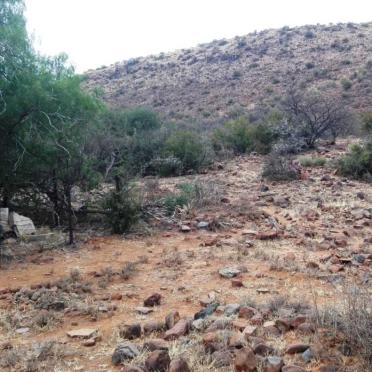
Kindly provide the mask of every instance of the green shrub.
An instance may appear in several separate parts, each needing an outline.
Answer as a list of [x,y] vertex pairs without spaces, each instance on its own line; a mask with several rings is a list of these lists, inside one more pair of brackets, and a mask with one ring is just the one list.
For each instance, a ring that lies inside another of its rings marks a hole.
[[341,84],[344,90],[348,90],[352,87],[352,83],[348,80],[346,79],[342,79],[341,82]]
[[179,130],[170,135],[165,142],[164,153],[168,156],[176,158],[182,163],[182,168],[183,172],[191,171],[192,170],[197,171],[208,162],[207,155],[208,144],[202,142],[203,141],[197,133],[187,130]]
[[368,112],[370,113],[365,113],[362,118],[362,129],[367,133],[372,134],[372,112]]
[[326,163],[326,159],[318,157],[316,158],[304,156],[299,158],[300,165],[306,167],[321,167],[325,165]]
[[140,193],[137,187],[133,184],[126,184],[119,190],[112,191],[106,198],[104,201],[104,206],[107,211],[107,218],[108,222],[111,227],[113,232],[118,234],[126,232],[137,222],[140,215],[141,207]]
[[169,214],[173,213],[177,208],[181,208],[189,204],[193,198],[194,192],[194,186],[189,183],[183,183],[176,185],[178,192],[170,193],[163,198],[162,202],[164,207]]
[[262,176],[267,179],[273,181],[289,181],[296,180],[300,178],[300,171],[289,158],[273,154],[273,155],[269,156],[267,160],[264,165]]
[[372,140],[370,140],[364,144],[360,145],[354,145],[350,148],[349,152],[340,159],[338,163],[338,170],[342,175],[352,177],[352,178],[364,180],[368,182],[372,182]]
[[157,175],[163,177],[178,176],[182,174],[183,169],[183,165],[181,161],[177,158],[173,157],[167,157],[163,158],[156,158],[151,160],[146,170],[146,174]]
[[269,153],[273,144],[276,139],[274,132],[270,123],[263,122],[258,124],[251,124],[248,119],[244,117],[241,117],[237,119],[228,121],[223,128],[216,129],[212,136],[212,142],[215,150],[220,151],[223,149],[230,149],[236,154],[240,154],[255,151],[261,154]]

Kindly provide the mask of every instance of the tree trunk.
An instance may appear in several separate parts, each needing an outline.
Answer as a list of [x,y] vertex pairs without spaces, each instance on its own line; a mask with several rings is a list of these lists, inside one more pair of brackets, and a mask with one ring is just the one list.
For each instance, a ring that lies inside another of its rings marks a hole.
[[71,185],[67,185],[65,188],[65,192],[67,201],[67,206],[68,212],[67,210],[68,220],[69,239],[69,243],[70,245],[74,244],[74,240],[73,223],[73,214],[71,202]]

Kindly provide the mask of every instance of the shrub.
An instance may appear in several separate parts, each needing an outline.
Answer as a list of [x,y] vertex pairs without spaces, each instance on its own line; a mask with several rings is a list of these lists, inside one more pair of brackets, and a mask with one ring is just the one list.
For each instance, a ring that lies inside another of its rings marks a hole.
[[129,230],[137,221],[139,217],[141,208],[140,196],[138,188],[135,185],[127,183],[119,190],[112,191],[107,197],[104,202],[104,206],[107,211],[107,219],[114,233],[123,233]]
[[360,145],[353,145],[348,153],[341,158],[338,163],[338,170],[342,175],[351,177],[357,179],[366,180],[364,181],[372,182],[372,140],[370,140],[364,144]]
[[326,163],[326,159],[318,157],[319,158],[308,157],[304,156],[299,158],[300,165],[306,167],[320,167],[325,165]]
[[220,151],[224,148],[231,149],[236,154],[247,153],[253,151],[263,154],[269,153],[276,138],[275,134],[270,123],[262,122],[258,124],[251,124],[248,119],[244,117],[241,117],[237,119],[228,121],[223,128],[219,128],[213,133],[212,142],[215,150]]
[[362,129],[367,133],[372,134],[372,112],[368,112],[370,113],[365,113],[362,118]]
[[204,143],[198,134],[187,130],[181,130],[175,132],[169,136],[165,143],[165,154],[178,159],[182,164],[182,170],[185,172],[192,170],[198,171],[202,166],[206,164],[209,160],[207,156],[208,144]]
[[151,160],[146,170],[146,174],[157,175],[161,177],[178,176],[182,174],[183,169],[183,165],[181,161],[177,158],[171,156],[171,157],[160,158],[156,158]]
[[341,84],[344,90],[348,90],[352,87],[352,83],[348,80],[346,79],[342,79],[341,82]]
[[267,160],[264,165],[262,176],[267,179],[273,181],[290,181],[295,180],[300,178],[300,171],[298,167],[292,162],[292,160],[287,157],[280,156],[276,154],[272,154]]
[[193,197],[194,192],[194,188],[192,184],[188,183],[181,183],[175,187],[179,190],[174,193],[169,193],[162,201],[165,208],[169,214],[173,213],[177,208],[181,208],[189,204]]

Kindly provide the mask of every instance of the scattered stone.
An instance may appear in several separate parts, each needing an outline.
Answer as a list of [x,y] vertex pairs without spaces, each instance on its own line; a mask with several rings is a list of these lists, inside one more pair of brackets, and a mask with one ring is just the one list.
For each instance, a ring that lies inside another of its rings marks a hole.
[[297,343],[299,344],[292,344],[287,347],[285,353],[288,354],[293,354],[302,353],[307,350],[310,346],[307,344],[303,344]]
[[220,276],[230,279],[235,277],[241,273],[242,272],[238,269],[233,267],[225,267],[227,268],[220,269],[219,272]]
[[150,372],[167,372],[171,361],[167,350],[155,350],[148,356],[145,362],[146,370]]
[[155,321],[150,321],[144,324],[143,328],[145,336],[146,335],[148,335],[154,332],[161,332],[165,330],[166,328],[166,326],[164,322],[153,320]]
[[36,230],[32,220],[28,217],[22,216],[14,212],[10,212],[9,215],[9,224],[13,229],[13,230],[17,236],[17,237],[21,237],[34,234],[36,233]]
[[150,307],[159,306],[160,304],[161,298],[162,298],[161,294],[157,293],[156,293],[145,299],[144,304],[145,307]]
[[84,341],[83,341],[82,345],[88,347],[90,347],[95,346],[97,339],[95,338],[92,338],[88,339]]
[[136,366],[130,365],[125,365],[121,370],[120,372],[143,372],[145,371],[141,368]]
[[179,320],[174,326],[165,333],[165,340],[174,340],[178,338],[187,334],[190,328],[190,322],[189,320],[184,318],[184,319]]
[[166,327],[168,330],[174,327],[176,323],[180,320],[180,316],[178,312],[178,311],[173,310],[175,311],[170,312],[165,318],[165,323]]
[[209,227],[209,223],[205,221],[201,221],[197,224],[197,228],[200,229],[205,229]]
[[268,356],[265,361],[265,367],[264,371],[267,372],[279,372],[281,371],[284,364],[284,363],[283,359],[277,356]]
[[247,323],[246,320],[239,319],[232,321],[232,327],[237,330],[241,332],[242,331],[247,327]]
[[239,349],[240,349],[247,346],[247,342],[243,334],[239,332],[234,332],[229,336],[228,345],[230,348]]
[[150,308],[144,307],[136,307],[136,312],[142,315],[148,315],[148,314],[153,312],[154,310]]
[[93,337],[97,334],[97,329],[91,329],[85,328],[87,329],[70,330],[72,331],[67,332],[67,336],[71,338],[78,338],[89,339]]
[[230,328],[232,323],[230,319],[216,319],[206,330],[206,332],[214,332],[218,330],[223,330],[229,328]]
[[279,233],[276,231],[273,231],[269,232],[263,232],[256,235],[256,238],[260,240],[271,240],[275,239],[279,237]]
[[217,368],[227,367],[231,365],[233,363],[233,359],[232,354],[229,350],[218,350],[212,353],[212,358],[214,362],[214,366]]
[[298,366],[294,365],[290,365],[286,366],[283,366],[281,372],[305,372],[305,369],[302,368]]
[[114,365],[118,365],[125,361],[125,360],[129,360],[133,359],[139,355],[139,351],[137,347],[134,344],[127,342],[117,346],[112,356],[112,362]]
[[136,323],[132,324],[127,324],[121,325],[119,329],[119,336],[125,339],[131,340],[142,337],[141,336],[141,326],[139,323]]
[[258,326],[254,326],[248,325],[248,326],[244,328],[243,333],[244,335],[248,336],[252,336],[256,333],[257,327]]
[[251,324],[256,325],[262,325],[264,322],[263,316],[259,313],[255,314],[250,320]]
[[214,313],[219,305],[218,303],[214,303],[207,306],[207,307],[201,310],[194,315],[194,319],[196,320],[198,319],[202,319]]
[[172,360],[169,366],[169,368],[168,372],[191,372],[191,371],[186,361],[182,358],[178,358],[173,360]]
[[309,363],[315,356],[312,350],[310,349],[312,348],[308,348],[308,349],[304,351],[301,355],[301,356],[305,363]]
[[267,288],[257,288],[256,291],[261,294],[271,293],[269,292],[271,291]]
[[265,356],[274,352],[274,349],[270,346],[269,346],[264,343],[260,343],[254,347],[253,352],[258,355]]
[[297,328],[297,331],[301,332],[300,333],[308,335],[313,333],[315,332],[315,328],[313,324],[305,322],[305,323],[300,324]]
[[256,370],[257,366],[257,359],[255,355],[252,350],[252,349],[246,347],[237,351],[235,360],[234,364],[235,370],[237,372],[252,372]]
[[305,315],[298,315],[290,321],[290,325],[291,327],[296,329],[297,328],[302,324],[306,322],[307,318]]
[[281,318],[282,319],[278,319],[275,321],[275,325],[282,333],[289,331],[291,326],[290,320]]
[[257,314],[257,310],[255,308],[247,306],[242,306],[239,310],[239,318],[250,319],[256,314]]
[[21,335],[28,333],[30,330],[31,329],[27,327],[24,327],[16,329],[15,333],[16,332],[18,334],[23,334]]
[[225,306],[224,312],[226,316],[231,316],[239,312],[240,306],[240,304],[229,304]]
[[202,331],[206,329],[210,323],[211,322],[205,319],[199,318],[201,319],[194,320],[192,323],[192,329],[198,331]]
[[168,344],[165,340],[161,339],[150,339],[144,343],[143,348],[149,351],[162,350],[168,350],[169,348]]
[[244,286],[242,280],[238,279],[232,279],[231,283],[233,288],[237,288],[242,287]]
[[191,231],[191,228],[190,227],[186,225],[182,225],[180,228],[181,232],[185,232],[186,233]]

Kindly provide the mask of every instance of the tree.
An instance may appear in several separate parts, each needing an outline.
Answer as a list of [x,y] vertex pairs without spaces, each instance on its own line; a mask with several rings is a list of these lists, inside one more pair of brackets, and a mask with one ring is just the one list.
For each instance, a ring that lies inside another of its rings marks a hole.
[[288,123],[297,136],[302,139],[308,148],[313,148],[321,137],[330,136],[334,142],[338,135],[347,133],[350,128],[351,122],[351,115],[343,105],[340,99],[330,94],[322,94],[317,91],[300,91],[299,89],[291,88],[286,97],[283,103],[283,111],[287,114]]

